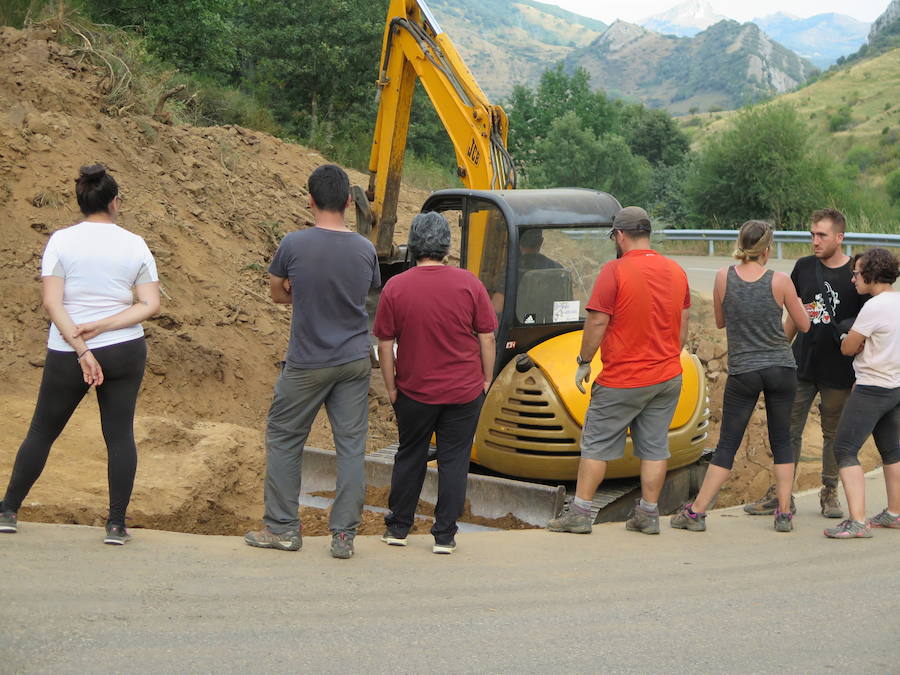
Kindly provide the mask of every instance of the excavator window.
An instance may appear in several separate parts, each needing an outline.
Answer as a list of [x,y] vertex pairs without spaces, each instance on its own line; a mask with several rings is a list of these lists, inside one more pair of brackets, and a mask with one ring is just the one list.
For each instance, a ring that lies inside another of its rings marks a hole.
[[590,297],[594,281],[601,266],[615,256],[615,250],[607,236],[608,228],[523,228],[519,232],[519,250],[517,276],[516,320],[519,325],[564,323],[584,321],[585,307]]
[[477,276],[486,287],[498,314],[502,313],[505,294],[508,253],[508,233],[506,220],[499,208],[493,203],[478,199],[471,199],[467,201],[466,216],[466,226],[463,231],[465,242],[463,266]]

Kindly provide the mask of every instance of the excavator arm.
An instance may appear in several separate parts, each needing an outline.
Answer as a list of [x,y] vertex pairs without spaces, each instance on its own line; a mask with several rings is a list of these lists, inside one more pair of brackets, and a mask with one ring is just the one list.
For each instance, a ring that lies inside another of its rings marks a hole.
[[420,80],[452,142],[456,156],[458,174],[466,187],[474,189],[510,189],[515,187],[515,173],[512,160],[506,148],[508,119],[501,106],[491,105],[466,66],[449,37],[445,34],[423,0],[391,0],[385,27],[378,81],[379,105],[369,165],[370,177],[368,189],[354,188],[353,195],[357,210],[357,230],[372,240],[380,258],[390,258],[393,254],[393,233],[397,218],[397,208],[415,81]]

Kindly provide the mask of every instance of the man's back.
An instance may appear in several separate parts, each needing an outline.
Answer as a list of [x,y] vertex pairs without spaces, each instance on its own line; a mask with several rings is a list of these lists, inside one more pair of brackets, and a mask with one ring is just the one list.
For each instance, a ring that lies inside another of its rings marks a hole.
[[478,333],[492,333],[496,327],[496,319],[485,288],[475,276],[466,270],[443,265],[420,265],[392,278],[386,285],[382,295],[373,331],[380,339],[398,339],[398,354],[396,368],[397,385],[402,392],[420,402],[431,404],[465,403],[477,396],[484,384]]
[[603,367],[598,380],[604,386],[623,388],[641,387],[660,383],[680,374],[681,330],[682,310],[690,307],[690,293],[685,272],[675,262],[649,249],[635,249],[603,266],[586,309],[610,314],[611,319],[601,344]]
[[365,302],[368,291],[381,284],[376,253],[372,243],[357,233],[314,227],[290,233],[284,238],[270,265],[269,273],[290,280],[293,310],[290,342],[286,359],[289,365],[298,368],[321,368],[344,364],[367,356],[369,348]]

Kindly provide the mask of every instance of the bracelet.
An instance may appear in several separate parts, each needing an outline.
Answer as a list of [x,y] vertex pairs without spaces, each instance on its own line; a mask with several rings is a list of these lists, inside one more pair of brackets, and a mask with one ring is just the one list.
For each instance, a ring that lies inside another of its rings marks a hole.
[[89,347],[88,349],[87,349],[79,355],[78,355],[76,351],[77,359],[77,361],[81,362],[80,361],[83,357],[85,355],[91,351]]

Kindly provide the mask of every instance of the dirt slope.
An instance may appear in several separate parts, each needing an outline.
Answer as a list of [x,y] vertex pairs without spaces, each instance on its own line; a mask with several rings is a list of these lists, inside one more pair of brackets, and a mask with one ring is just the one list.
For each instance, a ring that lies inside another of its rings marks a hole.
[[[277,370],[288,340],[289,311],[267,300],[265,267],[282,234],[310,223],[304,184],[311,170],[327,160],[313,151],[238,127],[202,128],[166,126],[144,116],[111,117],[103,112],[101,72],[66,55],[68,49],[34,35],[2,27],[0,37],[0,261],[0,405],[6,430],[0,443],[0,489],[4,489],[14,457],[32,415],[46,344],[47,319],[40,307],[39,260],[49,234],[79,220],[72,183],[80,165],[102,161],[113,169],[125,196],[121,225],[144,236],[157,259],[165,297],[161,315],[146,323],[150,355],[136,422],[140,463],[130,515],[134,525],[203,533],[236,533],[258,520],[262,513],[263,424]],[[55,446],[46,470],[21,512],[24,519],[97,524],[105,517],[106,489],[105,453],[93,395],[88,396]],[[723,336],[712,327],[708,303],[700,301],[692,340],[712,372],[713,442],[721,403]],[[734,489],[721,500],[730,504],[763,490],[767,481],[763,420],[757,419],[749,434],[750,457],[739,459]],[[377,391],[378,377],[370,394],[370,450],[394,442],[396,434],[390,405]],[[426,193],[407,190],[401,194],[399,241]],[[324,415],[316,423],[309,442],[322,448],[333,445]],[[325,532],[321,514],[310,515],[306,533]],[[363,175],[350,171],[353,183],[366,184]],[[375,516],[369,528],[380,529]]]
[[[40,307],[39,260],[49,234],[79,220],[73,182],[80,165],[101,161],[113,169],[125,200],[120,224],[144,237],[157,258],[164,294],[162,315],[146,323],[150,357],[139,408],[140,463],[133,510],[135,522],[172,511],[165,504],[186,504],[184,512],[238,508],[258,518],[262,460],[262,425],[288,336],[289,310],[275,305],[267,298],[266,266],[283,233],[309,225],[305,184],[310,171],[327,160],[314,151],[238,127],[202,128],[166,126],[144,116],[110,117],[102,112],[102,73],[68,56],[65,47],[10,28],[0,29],[0,209],[0,292],[3,298],[0,328],[0,399],[8,427],[0,446],[0,465],[4,486],[12,460],[31,415],[46,344],[47,319]],[[47,518],[91,523],[101,515],[105,491],[105,456],[93,404],[82,406],[54,449],[45,475],[28,500],[46,505]],[[373,391],[371,447],[382,447],[395,438],[394,425],[387,402]],[[408,190],[400,198],[401,231],[427,194]],[[309,443],[327,447],[331,440],[324,417],[317,424]],[[191,529],[192,515],[165,521],[173,529]],[[351,171],[352,182],[365,184],[365,176]]]

